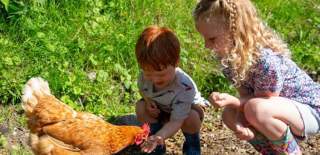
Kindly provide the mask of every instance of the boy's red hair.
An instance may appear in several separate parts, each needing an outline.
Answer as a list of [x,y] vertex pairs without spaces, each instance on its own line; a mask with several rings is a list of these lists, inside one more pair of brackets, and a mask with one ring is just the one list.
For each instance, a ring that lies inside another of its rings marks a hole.
[[148,26],[142,33],[139,38],[137,42],[135,51],[136,57],[140,67],[143,69],[151,69],[155,70],[160,71],[164,69],[169,65],[176,66],[178,65],[180,52],[180,44],[178,39],[174,33],[168,28],[164,27],[152,26]]

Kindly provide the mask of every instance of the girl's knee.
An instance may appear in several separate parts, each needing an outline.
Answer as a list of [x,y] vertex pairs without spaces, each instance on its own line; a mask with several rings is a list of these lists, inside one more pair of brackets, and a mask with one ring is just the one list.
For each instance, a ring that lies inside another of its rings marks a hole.
[[267,99],[259,98],[254,98],[247,101],[244,106],[244,114],[247,121],[252,122],[260,122],[267,118],[269,116],[270,104],[267,103]]

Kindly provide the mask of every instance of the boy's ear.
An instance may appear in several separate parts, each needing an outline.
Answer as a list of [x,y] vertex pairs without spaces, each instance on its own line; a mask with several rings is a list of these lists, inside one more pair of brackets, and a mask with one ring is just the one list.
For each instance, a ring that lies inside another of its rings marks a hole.
[[178,67],[180,62],[180,58],[178,58],[177,63],[176,61],[175,67]]

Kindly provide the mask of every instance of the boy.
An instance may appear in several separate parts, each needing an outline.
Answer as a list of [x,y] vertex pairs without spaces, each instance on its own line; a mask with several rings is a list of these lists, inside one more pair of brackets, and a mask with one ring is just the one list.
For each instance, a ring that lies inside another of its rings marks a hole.
[[165,154],[164,140],[176,134],[180,128],[185,136],[185,141],[183,145],[183,153],[189,155],[196,155],[201,154],[199,133],[203,117],[204,116],[202,107],[199,105],[208,105],[206,100],[202,98],[193,80],[183,71],[178,67],[180,52],[180,45],[178,40],[174,33],[169,28],[154,26],[150,26],[143,31],[136,45],[135,53],[141,72],[138,81],[138,86],[143,99],[137,102],[136,107],[136,112],[138,120],[146,123],[150,123],[152,136],[149,137],[142,147],[142,151],[149,153],[152,152],[156,154]]

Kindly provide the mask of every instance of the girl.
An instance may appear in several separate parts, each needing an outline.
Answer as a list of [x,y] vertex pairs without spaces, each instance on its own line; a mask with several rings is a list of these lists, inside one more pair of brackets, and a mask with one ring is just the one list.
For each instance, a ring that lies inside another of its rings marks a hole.
[[263,154],[302,154],[295,139],[304,139],[308,136],[319,132],[320,125],[320,85],[314,81],[290,59],[290,52],[284,42],[268,27],[264,24],[258,16],[254,5],[248,0],[201,0],[197,5],[194,11],[194,17],[197,29],[203,37],[205,42],[205,47],[214,51],[222,65],[222,70],[225,76],[233,82],[239,92],[240,98],[224,93],[214,92],[210,95],[209,100],[215,107],[224,108],[222,116],[223,120],[227,127],[234,131],[237,137],[243,140],[248,140],[257,150]]

